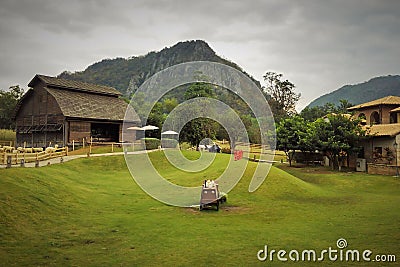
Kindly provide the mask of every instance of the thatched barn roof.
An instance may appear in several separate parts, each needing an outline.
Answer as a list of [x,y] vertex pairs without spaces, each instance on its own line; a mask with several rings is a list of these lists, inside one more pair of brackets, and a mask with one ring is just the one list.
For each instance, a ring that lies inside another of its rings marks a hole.
[[52,87],[59,89],[64,89],[85,92],[92,93],[109,95],[116,96],[120,96],[121,94],[119,91],[111,87],[106,86],[87,83],[83,82],[64,79],[53,77],[42,75],[36,75],[27,86],[33,87],[39,80],[45,83],[47,87],[51,88]]

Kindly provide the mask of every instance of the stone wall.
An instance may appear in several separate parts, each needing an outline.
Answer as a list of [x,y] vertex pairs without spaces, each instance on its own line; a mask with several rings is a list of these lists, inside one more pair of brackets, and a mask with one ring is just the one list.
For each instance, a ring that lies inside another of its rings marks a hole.
[[368,174],[372,174],[387,175],[395,176],[396,174],[396,166],[394,165],[376,164],[372,163],[368,163],[367,166]]

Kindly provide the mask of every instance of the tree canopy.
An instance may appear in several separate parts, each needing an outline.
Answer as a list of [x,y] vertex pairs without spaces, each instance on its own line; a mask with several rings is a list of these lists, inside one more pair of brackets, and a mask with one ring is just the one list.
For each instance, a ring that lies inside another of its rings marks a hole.
[[283,118],[296,114],[295,106],[300,98],[301,94],[295,93],[295,85],[287,79],[283,80],[283,74],[279,74],[274,72],[267,72],[263,77],[267,85],[263,89],[275,118],[277,122],[278,121]]
[[13,86],[11,86],[8,91],[6,91],[0,90],[0,129],[14,129],[15,127],[15,122],[13,119],[14,112],[19,99],[21,98],[24,92],[24,90],[17,85]]

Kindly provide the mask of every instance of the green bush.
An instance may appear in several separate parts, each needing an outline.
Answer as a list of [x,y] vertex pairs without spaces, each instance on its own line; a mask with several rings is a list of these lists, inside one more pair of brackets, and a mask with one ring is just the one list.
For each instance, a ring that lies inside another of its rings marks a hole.
[[192,145],[186,142],[182,142],[181,144],[180,142],[180,149],[183,150],[187,150],[191,148],[192,146]]
[[176,148],[178,144],[178,141],[174,139],[168,138],[163,138],[161,141],[162,147],[165,148]]
[[16,139],[16,134],[13,130],[5,129],[0,129],[0,141],[15,141]]
[[161,144],[159,139],[155,138],[144,138],[146,150],[148,150],[157,149],[160,145]]

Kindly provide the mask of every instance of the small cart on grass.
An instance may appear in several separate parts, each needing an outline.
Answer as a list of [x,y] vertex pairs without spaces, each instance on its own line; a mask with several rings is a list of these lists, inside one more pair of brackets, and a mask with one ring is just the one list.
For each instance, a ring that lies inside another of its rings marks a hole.
[[219,191],[218,185],[215,181],[205,180],[202,189],[200,203],[200,210],[202,210],[208,208],[215,208],[218,212],[220,203],[223,203],[227,201],[227,197],[226,194]]

